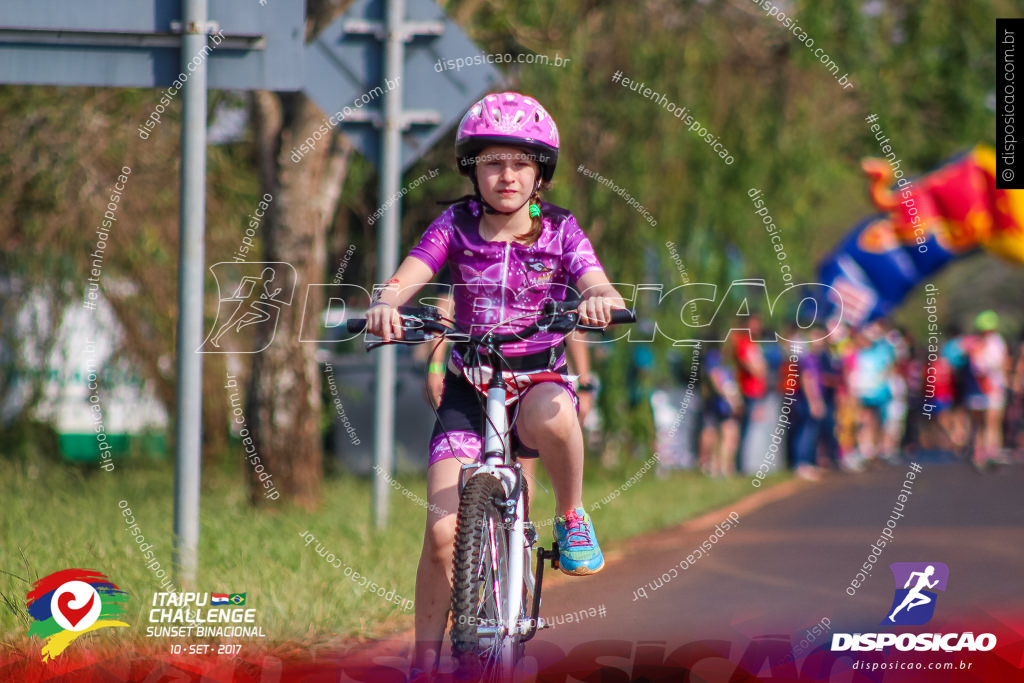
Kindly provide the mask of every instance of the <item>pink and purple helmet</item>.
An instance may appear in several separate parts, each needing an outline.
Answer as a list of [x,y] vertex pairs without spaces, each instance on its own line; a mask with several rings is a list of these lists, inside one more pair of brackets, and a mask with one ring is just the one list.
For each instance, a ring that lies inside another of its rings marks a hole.
[[506,145],[526,149],[534,155],[541,168],[541,178],[545,181],[551,181],[557,163],[559,144],[559,137],[556,124],[544,107],[532,97],[516,92],[491,93],[472,106],[460,122],[455,144],[455,150],[460,173],[472,177],[473,160],[485,147],[493,145]]

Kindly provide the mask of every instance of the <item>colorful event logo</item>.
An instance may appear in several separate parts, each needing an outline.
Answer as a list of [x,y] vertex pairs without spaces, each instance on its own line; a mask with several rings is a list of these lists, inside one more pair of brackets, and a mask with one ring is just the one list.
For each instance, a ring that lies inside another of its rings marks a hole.
[[113,619],[124,614],[127,595],[104,575],[93,570],[72,568],[53,573],[35,582],[32,589],[27,595],[27,611],[35,621],[29,631],[29,636],[36,636],[46,641],[41,651],[43,661],[56,658],[80,635],[106,627],[129,627],[127,623]]
[[937,598],[933,589],[945,591],[950,569],[944,563],[934,562],[918,563],[906,562],[890,564],[890,568],[893,573],[896,589],[892,605],[886,619],[880,623],[887,625],[891,624],[902,625],[919,625],[927,623],[933,616]]

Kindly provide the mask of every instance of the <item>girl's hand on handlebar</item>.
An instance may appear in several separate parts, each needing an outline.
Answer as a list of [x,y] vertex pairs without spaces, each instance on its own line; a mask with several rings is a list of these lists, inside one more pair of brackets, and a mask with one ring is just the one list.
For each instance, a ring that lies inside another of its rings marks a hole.
[[385,343],[390,342],[393,338],[402,339],[403,333],[401,318],[398,309],[387,304],[378,303],[371,306],[366,313],[366,329],[369,333],[381,337]]
[[585,325],[600,327],[605,327],[611,322],[612,316],[612,310],[618,307],[615,299],[609,297],[595,296],[583,300],[577,310],[580,316],[580,321]]

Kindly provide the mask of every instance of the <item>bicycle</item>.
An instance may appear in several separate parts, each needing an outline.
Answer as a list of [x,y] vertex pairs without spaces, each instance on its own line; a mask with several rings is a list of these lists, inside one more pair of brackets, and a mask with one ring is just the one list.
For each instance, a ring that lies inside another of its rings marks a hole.
[[[550,550],[538,545],[536,573],[532,573],[533,551],[539,537],[529,517],[528,486],[510,445],[511,426],[507,410],[509,395],[508,374],[502,371],[510,365],[499,349],[502,345],[526,339],[543,330],[567,335],[575,330],[599,331],[603,329],[580,324],[576,310],[579,301],[546,302],[541,318],[517,333],[486,333],[478,335],[462,334],[443,324],[438,310],[432,307],[399,307],[403,325],[403,338],[389,342],[413,344],[444,338],[464,344],[465,358],[487,364],[477,367],[487,385],[482,457],[479,463],[464,464],[461,469],[453,569],[452,622],[450,633],[453,653],[463,674],[473,680],[510,681],[527,643],[543,625],[539,617],[544,564],[549,559],[554,570],[559,568],[557,543]],[[565,379],[560,373],[551,370],[522,373],[510,372],[521,394],[530,384]],[[611,324],[635,323],[633,310],[615,309]],[[353,319],[347,322],[349,332],[361,332],[365,327],[365,319]],[[367,350],[384,345],[384,341],[367,344]]]

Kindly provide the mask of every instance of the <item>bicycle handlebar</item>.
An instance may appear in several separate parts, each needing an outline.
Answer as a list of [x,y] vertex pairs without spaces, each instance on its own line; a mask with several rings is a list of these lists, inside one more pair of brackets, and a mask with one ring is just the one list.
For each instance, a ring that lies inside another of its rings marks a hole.
[[[580,324],[577,309],[580,304],[578,300],[545,302],[542,317],[521,331],[510,333],[489,333],[478,337],[474,335],[470,340],[485,341],[498,345],[521,341],[541,331],[555,332],[568,334],[575,330],[603,332],[605,327]],[[426,341],[434,334],[451,337],[459,335],[451,328],[441,323],[439,310],[431,306],[400,306],[398,310],[403,319],[403,339],[393,339],[391,343],[403,343],[412,344]],[[630,324],[636,322],[636,312],[630,309],[613,309],[610,324]],[[351,334],[365,331],[366,318],[355,318],[346,321],[346,328]],[[381,346],[383,341],[368,346],[367,350]]]
[[[552,316],[576,312],[581,302],[575,299],[561,301],[549,301],[544,304],[543,312],[545,316]],[[636,315],[634,310],[628,309],[613,309],[612,314],[612,318],[609,324],[631,324],[636,322]],[[577,323],[575,328],[589,331],[601,331],[605,328]]]
[[[406,328],[410,331],[421,330],[444,333],[451,330],[439,322],[441,318],[439,310],[432,306],[400,306],[398,310],[400,314],[420,323],[419,327]],[[365,330],[366,318],[353,318],[346,322],[347,331],[351,333],[357,333]]]

